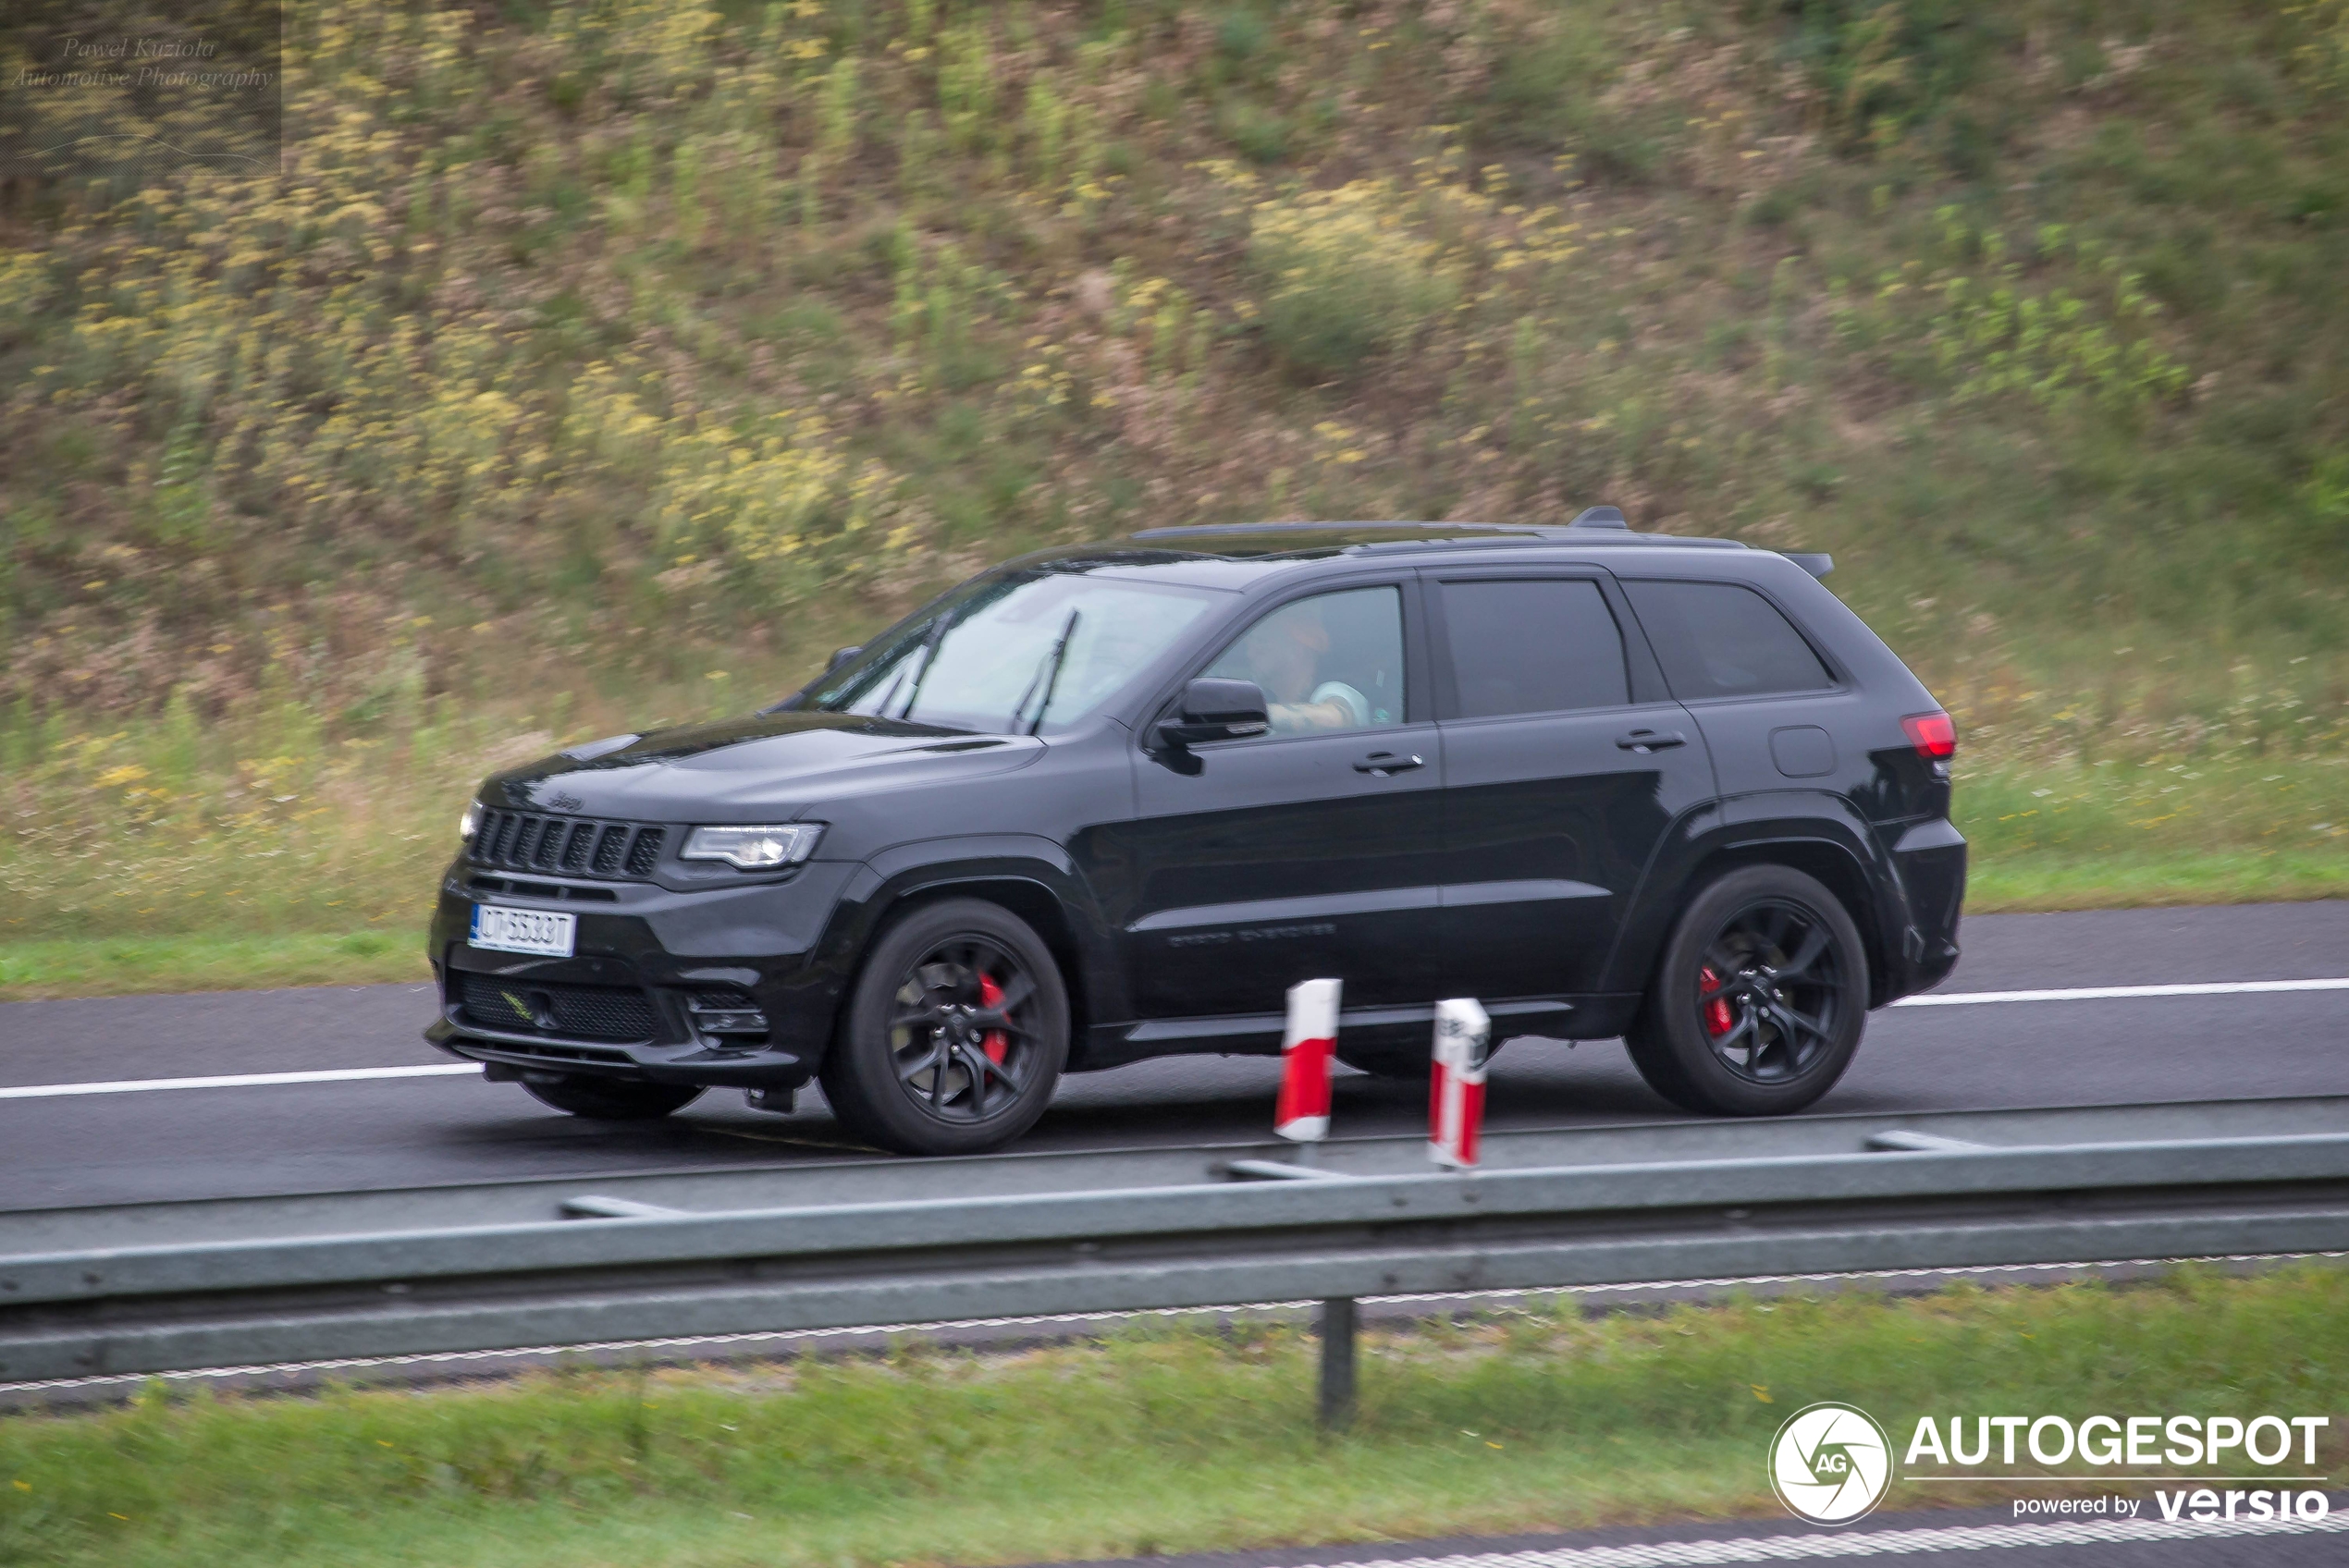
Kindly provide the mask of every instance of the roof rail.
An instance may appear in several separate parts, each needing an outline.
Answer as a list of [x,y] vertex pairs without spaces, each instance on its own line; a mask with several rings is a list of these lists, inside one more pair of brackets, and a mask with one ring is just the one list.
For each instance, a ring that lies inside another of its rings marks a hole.
[[1374,529],[1448,530],[1538,535],[1543,532],[1538,525],[1475,522],[1429,522],[1392,520],[1371,521],[1343,521],[1173,525],[1139,531],[1128,536],[1138,541],[1186,537]]
[[1601,528],[1628,531],[1629,525],[1621,510],[1613,505],[1590,507],[1576,516],[1568,526],[1579,528]]

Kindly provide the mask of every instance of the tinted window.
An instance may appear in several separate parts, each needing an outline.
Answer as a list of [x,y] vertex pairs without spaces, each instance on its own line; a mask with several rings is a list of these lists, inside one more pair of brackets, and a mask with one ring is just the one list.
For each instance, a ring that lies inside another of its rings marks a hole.
[[1447,582],[1442,585],[1445,627],[1462,718],[1547,712],[1625,704],[1630,695],[1621,634],[1597,584],[1586,580]]
[[1832,678],[1804,639],[1774,606],[1755,591],[1738,584],[1660,582],[1627,582],[1623,585],[1657,655],[1675,695],[1684,700],[1820,690],[1832,686]]
[[1274,734],[1391,727],[1404,722],[1403,638],[1399,591],[1391,586],[1318,594],[1283,606],[1261,618],[1202,673],[1211,677],[1252,680],[1264,691]]

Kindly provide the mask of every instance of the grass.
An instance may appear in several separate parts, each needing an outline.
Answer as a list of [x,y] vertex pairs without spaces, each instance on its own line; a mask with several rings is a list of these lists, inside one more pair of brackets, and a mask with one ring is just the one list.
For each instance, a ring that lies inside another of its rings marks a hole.
[[2349,767],[2343,759],[2278,760],[2251,755],[2182,762],[2020,761],[1995,767],[1962,768],[1954,815],[1973,846],[1966,909],[1969,913],[2283,900],[2349,896]]
[[[450,816],[489,766],[559,741],[752,706],[943,583],[1020,549],[1164,523],[1319,517],[1558,521],[1604,499],[1644,527],[1835,552],[1833,582],[1959,717],[1974,785],[2111,793],[2091,770],[2202,772],[2195,816],[2079,803],[2073,841],[2027,843],[1979,812],[1977,908],[2338,893],[2339,760],[2349,756],[2349,61],[2343,0],[1792,5],[1400,4],[1341,22],[1315,3],[942,6],[921,0],[509,6],[319,0],[289,36],[285,176],[264,182],[182,171],[137,192],[61,169],[0,189],[0,943],[412,930]],[[2306,781],[2296,820],[2269,799],[2269,773]]]
[[[985,1355],[905,1345],[891,1357],[742,1368],[542,1374],[486,1387],[182,1401],[155,1389],[127,1410],[0,1419],[0,1559],[29,1564],[448,1564],[846,1565],[914,1562],[984,1564],[1557,1529],[1674,1518],[1775,1516],[1762,1455],[1784,1415],[1821,1398],[1859,1403],[1902,1440],[1922,1415],[2180,1412],[2349,1415],[2349,1276],[2312,1265],[2243,1280],[2187,1268],[2157,1284],[1983,1292],[1966,1287],[1896,1302],[1859,1295],[1675,1308],[1658,1317],[1533,1311],[1365,1340],[1362,1418],[1353,1434],[1324,1440],[1310,1427],[1311,1341],[1292,1329],[1139,1334],[1101,1344]],[[1894,1509],[2000,1501],[2011,1492],[1992,1481],[1977,1488],[1895,1486]],[[2328,1436],[2318,1464],[2338,1477],[2340,1438]]]
[[103,937],[0,944],[0,1002],[69,998],[424,981],[430,979],[422,931],[353,933]]
[[[0,885],[16,896],[0,923],[0,1000],[422,979],[423,928],[439,871],[455,846],[450,824],[474,778],[517,748],[514,737],[485,744],[485,727],[422,723],[404,748],[300,747],[267,765],[290,800],[254,802],[253,771],[216,732],[175,752],[166,726],[58,748],[55,763],[27,772],[40,791],[13,853],[0,846]],[[1972,913],[2349,898],[2349,759],[2207,755],[2193,765],[2058,756],[1961,765],[1956,820],[1974,846],[1967,908]],[[145,825],[117,839],[121,854],[90,853],[112,811],[159,799],[174,832]],[[173,852],[139,858],[141,839],[169,837]],[[549,748],[550,731],[524,730],[522,746]],[[573,739],[623,720],[598,713]],[[80,846],[70,857],[43,849],[63,841]],[[176,767],[168,789],[150,783]]]
[[158,712],[179,692],[212,717],[294,692],[337,736],[382,734],[413,694],[473,692],[549,655],[570,680],[668,680],[786,644],[802,616],[846,601],[869,618],[975,558],[1138,524],[1289,515],[1559,518],[1607,498],[1646,525],[1836,549],[1844,589],[1873,620],[1915,622],[1904,652],[1958,697],[2011,674],[2052,712],[2085,692],[2127,698],[2114,722],[2159,725],[2223,708],[2240,665],[2332,725],[2349,691],[2349,471],[2340,271],[2349,230],[2341,1],[1981,6],[1406,5],[1341,26],[1312,3],[944,8],[927,0],[811,0],[788,6],[372,7],[334,0],[289,35],[284,181],[178,174],[140,193],[58,170],[0,192],[0,380],[13,439],[0,455],[0,698],[88,717]]

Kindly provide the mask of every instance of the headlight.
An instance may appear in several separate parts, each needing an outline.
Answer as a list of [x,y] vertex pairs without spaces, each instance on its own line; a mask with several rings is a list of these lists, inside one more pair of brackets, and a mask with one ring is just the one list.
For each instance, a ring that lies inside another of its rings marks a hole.
[[811,854],[823,830],[822,825],[734,827],[706,826],[693,828],[680,855],[684,860],[723,861],[742,869],[766,869],[799,864]]
[[477,801],[468,805],[461,816],[459,827],[461,841],[469,842],[474,838],[483,815],[483,808]]

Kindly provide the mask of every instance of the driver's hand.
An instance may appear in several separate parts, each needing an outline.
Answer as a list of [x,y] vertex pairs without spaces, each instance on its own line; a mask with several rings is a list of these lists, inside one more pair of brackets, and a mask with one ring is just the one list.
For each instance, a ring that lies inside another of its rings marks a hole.
[[1323,729],[1337,729],[1348,727],[1352,718],[1343,704],[1333,701],[1317,703],[1268,704],[1268,718],[1274,732],[1292,732]]

